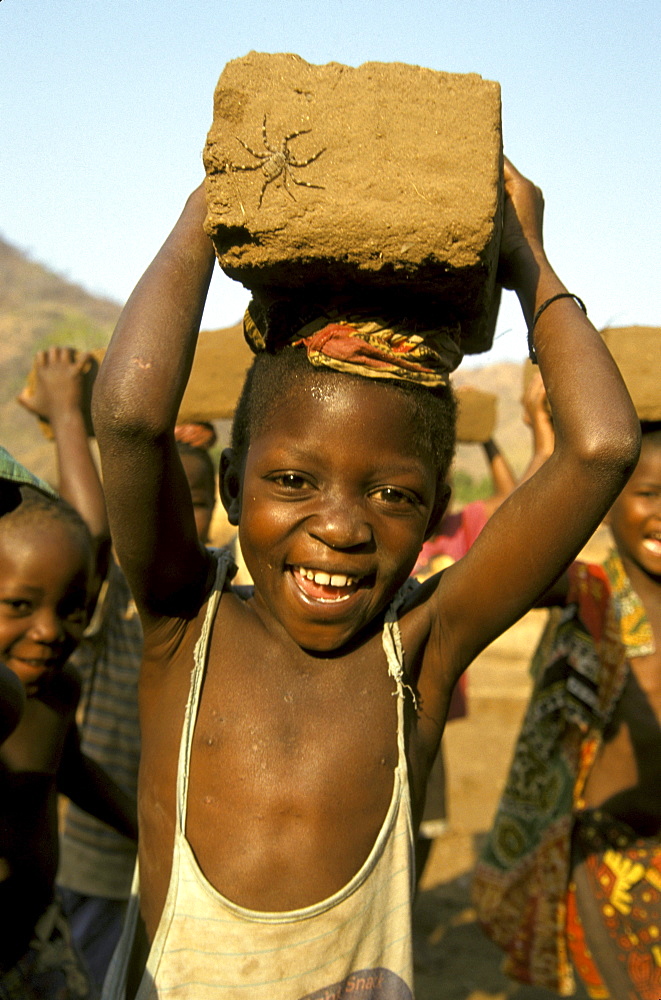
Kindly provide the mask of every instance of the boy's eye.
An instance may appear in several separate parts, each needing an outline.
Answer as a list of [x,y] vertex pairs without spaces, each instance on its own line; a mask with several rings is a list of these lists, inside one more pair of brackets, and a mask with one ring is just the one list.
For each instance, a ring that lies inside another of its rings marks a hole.
[[280,473],[271,477],[271,481],[280,486],[292,491],[304,489],[308,486],[307,480],[300,474],[292,472]]
[[417,499],[415,496],[401,489],[389,486],[385,486],[373,491],[371,495],[375,499],[382,502],[393,505],[412,505],[416,503]]
[[32,606],[30,601],[23,599],[18,599],[4,598],[0,603],[10,612],[18,616],[29,614],[31,610]]

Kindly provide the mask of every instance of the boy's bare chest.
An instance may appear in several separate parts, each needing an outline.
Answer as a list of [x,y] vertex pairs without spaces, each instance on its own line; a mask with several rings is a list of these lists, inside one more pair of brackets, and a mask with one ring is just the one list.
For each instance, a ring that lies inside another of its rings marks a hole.
[[245,627],[218,629],[212,639],[193,743],[193,769],[214,771],[211,761],[223,760],[242,781],[263,796],[270,787],[288,795],[332,787],[336,796],[348,768],[356,780],[385,771],[392,785],[392,774],[397,762],[397,711],[396,686],[388,671],[379,635],[374,637],[365,646],[340,658],[311,656],[300,650],[289,649],[272,640],[265,642],[259,629]]
[[192,740],[186,831],[202,870],[214,887],[237,903],[260,910],[296,908],[314,903],[343,887],[359,869],[371,851],[391,801],[398,758],[396,684],[389,674],[379,634],[354,652],[340,658],[311,656],[286,648],[247,617],[229,614],[215,620]]

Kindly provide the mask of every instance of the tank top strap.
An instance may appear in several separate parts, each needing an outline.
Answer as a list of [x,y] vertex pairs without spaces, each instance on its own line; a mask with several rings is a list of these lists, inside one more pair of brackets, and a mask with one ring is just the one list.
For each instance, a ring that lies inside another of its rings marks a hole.
[[194,649],[194,663],[191,675],[191,682],[186,706],[178,759],[177,786],[177,808],[178,826],[181,833],[185,835],[189,778],[193,736],[199,707],[199,703],[207,660],[209,640],[213,624],[223,591],[236,570],[229,550],[225,549],[213,550],[217,561],[217,570],[213,589],[209,597],[201,632]]
[[406,767],[404,724],[404,715],[405,693],[407,689],[410,694],[415,708],[417,708],[417,701],[415,693],[411,685],[405,681],[405,658],[398,618],[399,611],[409,596],[419,588],[419,582],[411,577],[402,586],[395,596],[385,614],[382,636],[382,644],[386,656],[389,675],[395,680],[396,686],[395,694],[398,699],[398,741],[399,771]]

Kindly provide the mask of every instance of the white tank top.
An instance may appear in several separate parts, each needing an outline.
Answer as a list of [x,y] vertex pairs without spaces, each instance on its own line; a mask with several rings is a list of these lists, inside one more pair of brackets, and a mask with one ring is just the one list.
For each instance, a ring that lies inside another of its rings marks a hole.
[[[135,1000],[338,1000],[346,996],[356,1000],[413,1000],[411,906],[415,885],[414,844],[404,740],[404,702],[403,655],[396,613],[401,601],[400,594],[387,613],[382,639],[390,674],[396,682],[398,703],[398,757],[390,806],[371,852],[362,867],[340,891],[311,906],[287,912],[257,912],[235,904],[218,892],[201,872],[185,833],[189,771],[192,741],[207,658],[209,636],[224,584],[229,560],[221,554],[215,588],[209,600],[203,628],[195,650],[195,660],[180,747],[177,786],[177,824],[168,894]],[[104,985],[103,1000],[125,998],[124,985],[135,919],[129,919]],[[137,913],[137,873],[129,912]]]

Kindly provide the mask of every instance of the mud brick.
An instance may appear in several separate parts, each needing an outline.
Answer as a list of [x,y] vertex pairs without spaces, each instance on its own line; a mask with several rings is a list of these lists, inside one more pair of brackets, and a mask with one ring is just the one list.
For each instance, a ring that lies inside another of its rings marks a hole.
[[[233,415],[246,375],[254,356],[244,337],[242,322],[231,327],[215,330],[205,330],[200,332],[191,372],[178,415],[178,423],[209,422],[219,419],[230,419]],[[91,417],[91,396],[96,374],[105,354],[105,348],[93,352],[89,363],[84,371],[83,398],[83,410],[88,434],[93,437],[94,433]],[[33,364],[23,391],[29,396],[33,395],[36,382],[36,372]],[[40,417],[39,422],[44,435],[49,439],[55,439],[48,419]]]
[[430,318],[453,317],[461,321],[463,349],[473,354],[491,347],[499,296],[496,275],[502,218],[502,150],[499,85],[474,74],[451,74],[399,63],[367,63],[355,69],[337,63],[315,66],[292,54],[251,53],[226,65],[215,91],[214,117],[204,152],[208,209],[206,229],[214,241],[220,265],[227,274],[243,283],[267,309],[289,310],[295,322],[296,303],[364,305],[429,324]]
[[493,437],[497,415],[498,398],[495,394],[481,390],[471,386],[460,386],[455,389],[458,405],[456,438],[459,443],[485,443]]
[[659,375],[659,356],[661,352],[661,328],[638,326],[617,328],[607,328],[601,331],[603,338],[619,368],[635,407],[639,419],[643,421],[661,421],[661,381]]
[[244,338],[242,323],[229,328],[201,331],[199,336],[190,377],[179,410],[178,423],[201,422],[232,418],[246,375],[254,356]]

